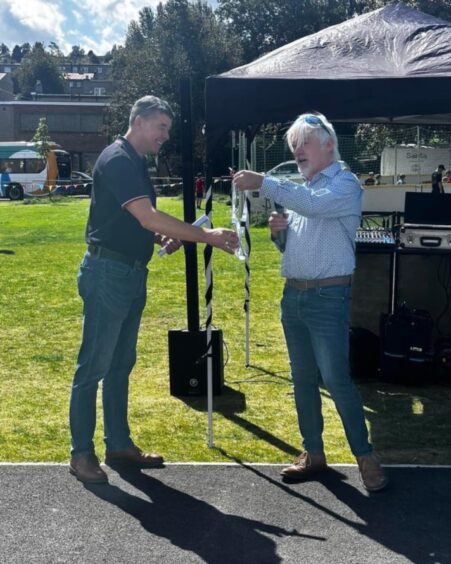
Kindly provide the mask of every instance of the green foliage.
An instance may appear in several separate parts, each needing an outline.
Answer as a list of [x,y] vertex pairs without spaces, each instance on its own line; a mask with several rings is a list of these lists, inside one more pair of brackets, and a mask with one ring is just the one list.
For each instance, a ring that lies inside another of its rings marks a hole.
[[97,55],[92,51],[94,50],[89,50],[87,54],[88,60],[88,61],[93,64],[97,64],[101,61],[100,60]]
[[85,51],[80,46],[74,45],[76,46],[73,46],[71,51],[68,56],[68,57],[73,63],[77,63],[81,61],[84,57],[85,55]]
[[314,2],[310,0],[219,0],[217,13],[229,29],[233,29],[238,35],[244,50],[245,61],[249,62],[266,53],[309,34],[314,33],[325,27],[344,21],[348,17],[347,4],[338,0],[318,0]]
[[[355,137],[356,149],[354,152],[357,158],[362,150],[371,155],[381,155],[384,147],[392,147],[398,144],[417,144],[419,140],[421,145],[427,145],[438,146],[443,145],[448,146],[450,137],[451,129],[450,125],[436,126],[425,126],[419,127],[411,126],[405,127],[397,125],[373,124],[358,124]],[[349,164],[353,170],[360,171],[358,167],[352,167],[350,161]]]
[[15,45],[12,51],[11,55],[11,59],[13,62],[20,63],[25,56],[29,54],[31,47],[29,43],[25,43],[20,46],[19,45]]
[[44,160],[46,160],[47,156],[51,149],[52,141],[49,132],[47,122],[45,117],[39,118],[39,122],[32,140],[36,145],[37,151]]
[[263,212],[253,213],[251,219],[250,224],[255,227],[267,227],[268,223],[268,214]]
[[30,53],[23,58],[20,68],[14,73],[19,85],[19,93],[25,98],[30,98],[32,93],[35,89],[37,81],[41,81],[43,93],[60,93],[64,92],[64,85],[62,77],[57,64],[57,58],[46,52],[42,43],[35,43]]
[[[143,95],[154,94],[169,101],[177,113],[179,100],[180,78],[192,78],[193,118],[197,151],[195,168],[201,168],[202,162],[203,141],[201,131],[204,118],[204,80],[208,75],[220,73],[240,63],[240,51],[236,37],[226,30],[216,17],[211,7],[202,2],[191,3],[186,0],[170,0],[164,4],[160,4],[155,12],[150,8],[141,10],[138,22],[134,21],[130,23],[124,47],[117,48],[113,56],[113,78],[122,85],[113,99],[109,120],[110,132],[113,137],[126,130],[130,108],[134,101]],[[174,136],[167,150],[178,151],[179,139]],[[176,136],[178,128],[176,123],[173,129]]]
[[10,51],[7,45],[3,43],[0,43],[0,60],[5,61],[9,61],[10,55]]
[[[390,0],[321,0],[218,0],[217,14],[228,28],[233,30],[239,37],[244,53],[245,62],[251,62],[261,55],[286,44],[357,15],[377,9],[393,2]],[[405,4],[446,20],[451,20],[451,0],[406,0]]]

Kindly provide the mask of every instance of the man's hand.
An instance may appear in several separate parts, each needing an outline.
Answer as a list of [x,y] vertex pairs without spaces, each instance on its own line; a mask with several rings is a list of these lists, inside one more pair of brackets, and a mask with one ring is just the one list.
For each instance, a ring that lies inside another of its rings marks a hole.
[[217,228],[215,229],[207,229],[203,230],[207,233],[208,239],[208,244],[212,246],[220,249],[232,255],[238,247],[239,243],[238,236],[236,232],[229,229],[221,228]]
[[175,239],[162,235],[160,235],[160,243],[161,247],[165,249],[165,250],[168,255],[172,254],[178,250],[182,245],[182,241]]
[[288,225],[288,213],[282,213],[272,212],[270,216],[268,221],[268,225],[271,231],[271,235],[276,238],[277,233],[286,229]]
[[240,191],[251,190],[259,190],[261,187],[264,178],[264,174],[246,170],[239,170],[233,177],[233,181],[237,187]]

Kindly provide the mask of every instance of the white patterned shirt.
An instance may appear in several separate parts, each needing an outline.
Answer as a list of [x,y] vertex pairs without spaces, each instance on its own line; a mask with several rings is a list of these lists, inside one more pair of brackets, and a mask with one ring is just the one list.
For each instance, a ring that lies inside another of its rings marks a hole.
[[281,180],[268,176],[264,178],[261,189],[261,195],[278,203],[288,211],[288,224],[286,244],[281,267],[282,277],[297,279],[319,279],[353,274],[355,267],[355,234],[360,223],[361,211],[362,188],[356,176],[339,162],[334,162],[303,184],[298,184],[289,180]]

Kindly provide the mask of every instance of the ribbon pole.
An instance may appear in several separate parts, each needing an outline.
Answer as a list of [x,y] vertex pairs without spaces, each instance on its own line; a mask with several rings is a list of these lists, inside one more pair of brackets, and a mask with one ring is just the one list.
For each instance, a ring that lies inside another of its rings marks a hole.
[[[205,291],[206,311],[207,315],[206,322],[206,336],[207,344],[206,348],[207,366],[207,401],[208,423],[208,438],[207,443],[209,448],[214,447],[213,418],[213,360],[212,337],[212,301],[213,285],[212,262],[212,246],[206,245],[204,249],[205,280],[206,286]],[[212,186],[211,183],[206,192],[205,205],[205,216],[207,219],[207,225],[210,229],[212,226],[211,216],[212,212]]]
[[251,207],[249,193],[246,191],[245,202],[245,210],[246,208],[244,227],[244,232],[246,244],[245,257],[245,299],[244,303],[245,319],[245,366],[250,367],[250,305],[251,301],[250,288],[250,265],[251,243],[249,228],[249,225],[251,213]]

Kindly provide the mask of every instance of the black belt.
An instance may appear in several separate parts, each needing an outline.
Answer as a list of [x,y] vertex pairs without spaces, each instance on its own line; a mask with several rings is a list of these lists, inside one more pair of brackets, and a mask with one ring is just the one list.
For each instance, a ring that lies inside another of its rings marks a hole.
[[120,262],[126,264],[131,267],[135,269],[142,269],[146,268],[146,262],[138,260],[118,252],[107,249],[106,248],[94,245],[88,245],[88,250],[91,255],[98,258],[108,259]]

